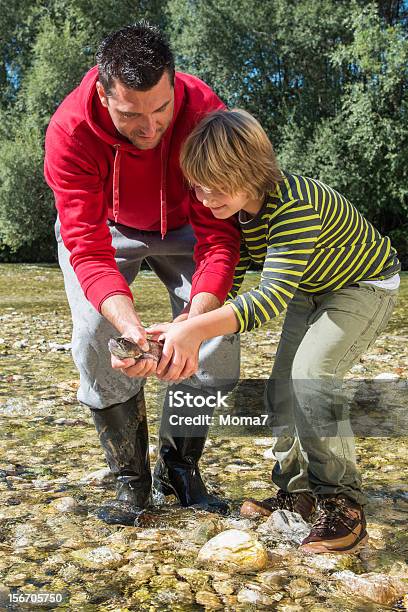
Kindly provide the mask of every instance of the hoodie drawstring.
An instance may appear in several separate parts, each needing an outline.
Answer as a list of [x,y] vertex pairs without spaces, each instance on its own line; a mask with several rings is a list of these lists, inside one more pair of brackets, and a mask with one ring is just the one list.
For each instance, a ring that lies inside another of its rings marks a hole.
[[161,235],[162,241],[167,233],[167,214],[166,191],[167,160],[166,149],[164,143],[165,139],[163,137],[161,144],[160,154],[161,156],[161,175],[160,198],[161,227]]
[[119,185],[120,165],[121,153],[120,144],[114,144],[115,154],[113,172],[113,211],[114,221],[118,223],[119,209]]
[[[167,213],[166,190],[167,157],[163,139],[161,143],[160,153],[161,163],[161,174],[160,197],[160,225],[161,237],[163,240],[167,232]],[[119,196],[119,183],[120,169],[121,151],[120,144],[114,144],[115,154],[113,172],[113,211],[114,221],[118,223],[120,197]]]

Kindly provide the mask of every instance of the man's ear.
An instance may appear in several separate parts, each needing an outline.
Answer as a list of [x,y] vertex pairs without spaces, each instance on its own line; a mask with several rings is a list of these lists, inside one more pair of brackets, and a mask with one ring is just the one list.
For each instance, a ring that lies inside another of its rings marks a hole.
[[107,96],[104,88],[101,82],[97,81],[96,86],[97,92],[101,102],[104,107],[108,107],[108,96]]

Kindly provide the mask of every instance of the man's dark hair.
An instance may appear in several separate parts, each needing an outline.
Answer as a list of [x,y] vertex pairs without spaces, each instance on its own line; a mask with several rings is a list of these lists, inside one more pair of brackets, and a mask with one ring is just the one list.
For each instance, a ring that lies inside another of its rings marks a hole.
[[106,37],[99,46],[96,57],[99,73],[99,80],[102,84],[107,95],[111,93],[114,79],[118,79],[125,87],[142,91],[147,91],[157,84],[167,69],[172,86],[174,82],[174,56],[160,29],[143,20],[122,28]]

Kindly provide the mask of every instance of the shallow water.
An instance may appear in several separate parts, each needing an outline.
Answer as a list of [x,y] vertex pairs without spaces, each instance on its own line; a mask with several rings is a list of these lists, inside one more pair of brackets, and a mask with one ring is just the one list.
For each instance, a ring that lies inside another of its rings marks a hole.
[[[233,610],[255,609],[237,601],[236,594],[242,586],[258,580],[257,575],[233,577],[233,593],[227,596],[214,593],[214,578],[208,570],[197,583],[179,575],[181,568],[197,568],[196,557],[201,544],[191,540],[190,535],[201,528],[213,535],[230,527],[227,519],[215,519],[212,515],[179,509],[171,498],[150,520],[148,527],[124,528],[104,525],[93,516],[93,512],[102,499],[112,496],[112,485],[99,486],[79,484],[84,475],[106,466],[89,413],[76,400],[77,376],[69,350],[71,323],[60,271],[54,265],[0,265],[0,509],[0,611],[10,593],[64,592],[67,601],[57,609],[88,610],[211,610],[209,593],[219,600],[220,609]],[[272,542],[271,550],[287,551],[274,566],[287,572],[281,598],[271,609],[293,612],[297,610],[375,610],[391,609],[344,593],[332,577],[333,571],[350,567],[357,573],[372,571],[407,578],[408,537],[406,533],[408,502],[407,438],[392,437],[358,439],[358,460],[370,500],[368,515],[371,538],[368,548],[354,559],[347,557],[331,570],[315,567],[309,558],[299,555],[295,548]],[[209,439],[202,465],[208,484],[230,500],[236,517],[242,496],[266,497],[271,491],[269,475],[273,463],[267,454],[269,439],[234,438],[214,433]],[[392,374],[407,382],[408,322],[406,315],[408,300],[408,276],[404,274],[399,304],[386,331],[360,362],[349,378],[370,378],[382,373]],[[242,336],[242,378],[268,378],[282,323],[281,317],[261,330]],[[155,574],[141,583],[122,569],[101,567],[94,569],[85,566],[74,552],[108,545],[126,560],[122,566],[126,569],[129,553],[140,554],[143,562],[153,564]],[[170,310],[165,290],[155,276],[146,272],[141,274],[133,287],[145,325],[170,318]],[[302,575],[310,582],[310,593],[298,598],[291,598],[290,581]],[[75,513],[61,513],[52,506],[56,498],[71,496],[80,504]],[[156,454],[158,410],[149,408],[149,422],[153,461]],[[158,384],[150,379],[146,385],[148,406],[156,403]],[[258,276],[252,273],[246,283],[254,285]]]

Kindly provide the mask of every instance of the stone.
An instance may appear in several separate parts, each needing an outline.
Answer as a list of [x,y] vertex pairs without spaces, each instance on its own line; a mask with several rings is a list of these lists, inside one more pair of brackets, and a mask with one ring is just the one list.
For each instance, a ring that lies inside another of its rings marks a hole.
[[110,548],[106,546],[95,548],[87,548],[78,550],[71,553],[72,558],[86,568],[95,569],[115,569],[123,565],[127,562],[122,555],[114,551]]
[[275,440],[276,439],[272,437],[270,438],[255,438],[253,441],[254,445],[257,446],[266,446],[270,447],[273,446]]
[[156,573],[155,565],[152,563],[133,563],[123,567],[123,571],[127,573],[132,580],[140,584],[144,583],[150,580]]
[[254,522],[249,519],[243,518],[234,518],[230,517],[225,520],[225,525],[229,527],[227,528],[242,530],[246,531],[247,530],[251,530],[253,527],[253,523]]
[[51,502],[50,506],[59,512],[64,513],[78,513],[80,510],[80,506],[73,497],[66,496],[68,497],[63,497],[56,499]]
[[42,568],[51,571],[55,571],[62,567],[67,561],[66,556],[60,553],[56,553],[56,554],[48,556],[42,563]]
[[376,603],[384,605],[391,605],[396,602],[399,598],[403,596],[406,591],[406,586],[402,580],[384,574],[372,573],[357,575],[347,569],[346,571],[333,573],[333,577],[340,582],[343,587],[348,591],[360,596],[371,600]]
[[221,595],[230,595],[234,593],[234,587],[231,581],[213,581],[212,586],[215,592]]
[[245,572],[258,571],[266,568],[268,564],[268,554],[266,548],[251,533],[234,529],[222,532],[207,542],[199,552],[197,561],[207,565],[214,564],[233,572]]
[[5,577],[4,582],[5,585],[10,587],[14,587],[23,586],[29,578],[29,575],[28,575],[24,573],[20,573],[16,572],[17,573],[10,573]]
[[178,581],[174,588],[175,598],[178,603],[190,604],[194,603],[194,596],[188,583]]
[[[292,603],[289,601],[282,601],[281,605],[278,606],[277,610],[280,612],[304,612],[304,608],[303,606],[298,604]],[[324,609],[327,611],[327,608]]]
[[166,564],[159,567],[158,568],[158,573],[161,575],[175,575],[176,573],[176,566],[168,564]]
[[82,570],[78,567],[72,563],[68,563],[59,570],[58,575],[66,582],[75,582],[80,578],[82,574]]
[[189,540],[194,543],[202,545],[219,533],[222,529],[217,519],[208,519],[198,525],[189,535]]
[[312,586],[306,579],[302,578],[298,578],[293,580],[288,584],[287,589],[292,599],[296,599],[304,597],[309,594],[312,590]]
[[273,536],[280,540],[294,544],[301,544],[304,538],[306,538],[310,531],[310,525],[307,524],[299,514],[291,512],[287,510],[275,510],[268,518],[265,522],[258,527],[257,532],[262,535]]
[[399,375],[395,373],[389,372],[384,372],[382,373],[377,375],[372,379],[375,380],[381,380],[388,381],[399,380]]
[[218,610],[223,609],[223,605],[221,601],[217,596],[217,595],[210,591],[198,591],[196,594],[196,602],[201,605],[205,607],[205,609],[212,610]]
[[14,533],[14,540],[13,545],[15,549],[24,548],[28,546],[33,546],[39,540],[41,535],[39,529],[30,523],[25,523],[16,526]]
[[86,475],[80,480],[79,484],[84,485],[100,486],[108,483],[113,481],[113,476],[109,468],[103,468],[98,470],[97,470]]
[[249,604],[252,606],[272,606],[280,598],[275,595],[271,596],[264,593],[259,589],[255,590],[255,588],[242,588],[237,594],[237,602],[244,604]]
[[10,594],[10,590],[6,587],[4,585],[0,584],[0,607],[4,607],[5,608],[10,605],[9,594]]
[[286,570],[275,570],[273,571],[266,571],[258,574],[258,579],[270,589],[277,590],[282,587],[285,581],[288,577],[288,574]]
[[71,350],[72,346],[71,343],[59,344],[61,343],[52,342],[48,342],[48,346],[51,351],[67,351]]
[[200,570],[193,568],[181,568],[177,570],[177,574],[186,581],[196,590],[202,589],[205,590],[205,587],[209,587],[209,578],[208,574]]

